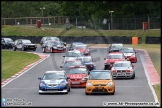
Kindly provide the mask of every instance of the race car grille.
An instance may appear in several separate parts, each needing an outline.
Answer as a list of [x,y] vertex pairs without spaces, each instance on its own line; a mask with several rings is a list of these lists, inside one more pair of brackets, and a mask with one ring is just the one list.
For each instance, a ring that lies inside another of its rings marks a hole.
[[58,89],[47,89],[47,91],[58,91]]
[[107,93],[107,90],[103,88],[104,89],[93,89],[92,93],[102,93],[100,92],[104,93]]
[[77,81],[82,79],[76,79],[78,78],[74,79],[69,79],[72,81]]
[[46,84],[49,86],[57,86],[57,84]]
[[126,70],[117,70],[117,72],[126,72]]
[[92,84],[95,86],[106,86],[106,84]]

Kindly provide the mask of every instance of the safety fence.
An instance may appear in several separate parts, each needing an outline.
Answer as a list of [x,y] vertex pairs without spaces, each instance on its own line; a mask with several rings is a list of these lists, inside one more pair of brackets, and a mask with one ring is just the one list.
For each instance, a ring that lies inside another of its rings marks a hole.
[[143,30],[152,29],[161,29],[161,17],[154,17],[150,16],[142,17],[133,17],[129,18],[123,17],[113,17],[105,18],[106,20],[106,22],[107,23],[103,24],[103,20],[104,18],[95,18],[91,17],[92,18],[80,16],[75,17],[73,16],[52,16],[50,17],[26,17],[8,18],[1,18],[2,24],[3,25],[31,25],[35,26],[36,25],[38,20],[41,20],[41,24],[42,23],[45,25],[64,25],[66,24],[66,20],[68,17],[70,26],[74,26],[80,28],[94,28],[100,30],[136,30],[145,29]]

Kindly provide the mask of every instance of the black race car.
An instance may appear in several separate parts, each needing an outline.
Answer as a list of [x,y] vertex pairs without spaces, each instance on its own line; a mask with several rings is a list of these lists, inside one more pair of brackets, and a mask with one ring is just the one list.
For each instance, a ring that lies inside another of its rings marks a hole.
[[13,51],[17,51],[15,50],[19,49],[23,51],[27,50],[31,50],[35,51],[37,47],[37,45],[32,43],[30,40],[26,39],[18,39],[17,41],[16,39],[13,45]]
[[114,52],[119,52],[119,50],[123,47],[125,46],[121,43],[112,43],[109,48],[109,53]]
[[52,36],[45,36],[47,37],[42,37],[41,41],[40,42],[41,47],[42,46],[47,43],[47,41],[53,40],[51,41],[57,41],[61,42],[64,46],[66,46],[66,42],[61,41],[58,37]]
[[1,48],[6,49],[12,48],[14,41],[10,38],[1,38]]

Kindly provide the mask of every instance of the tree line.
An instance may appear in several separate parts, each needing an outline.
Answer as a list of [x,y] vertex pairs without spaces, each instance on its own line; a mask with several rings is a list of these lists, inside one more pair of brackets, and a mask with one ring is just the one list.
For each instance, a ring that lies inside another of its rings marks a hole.
[[106,17],[110,17],[110,15],[109,11],[114,11],[113,14],[114,17],[123,17],[142,16],[147,16],[147,14],[154,17],[161,16],[161,2],[159,1],[112,1],[65,1],[35,1],[37,2],[31,1],[2,1],[1,4],[1,16],[5,18],[7,18],[11,17],[11,13],[14,16],[18,16],[20,15],[24,17],[37,17],[42,16],[42,10],[39,8],[45,7],[43,15],[44,16],[85,16],[89,18],[96,17],[101,18]]

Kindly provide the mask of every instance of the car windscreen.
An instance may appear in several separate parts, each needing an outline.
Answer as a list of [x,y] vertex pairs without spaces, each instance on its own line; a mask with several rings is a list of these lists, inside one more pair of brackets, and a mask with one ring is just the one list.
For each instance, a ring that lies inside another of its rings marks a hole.
[[29,40],[22,40],[22,43],[31,44],[31,41]]
[[119,48],[123,47],[123,44],[112,44],[111,48]]
[[69,68],[66,72],[66,74],[87,74],[87,72],[86,68]]
[[83,60],[83,62],[92,62],[92,58],[90,57],[84,57]]
[[122,54],[110,54],[106,57],[109,59],[117,59],[124,58],[124,55]]
[[56,37],[52,37],[47,40],[51,40],[60,41],[60,39]]
[[134,49],[132,48],[123,48],[119,50],[121,51],[119,52],[126,53],[134,53]]
[[53,42],[50,43],[53,45],[62,45],[62,43],[57,41]]
[[112,79],[111,74],[111,72],[104,72],[100,71],[102,72],[98,71],[100,72],[91,72],[89,76],[89,79],[92,80],[107,80]]
[[5,38],[3,39],[7,42],[12,42],[14,41],[10,38]]
[[44,73],[43,80],[47,80],[58,79],[64,79],[65,78],[65,74],[63,73],[46,73],[45,75]]
[[76,44],[75,48],[78,49],[87,49],[87,46],[77,46]]
[[67,52],[65,56],[68,57],[79,57],[84,56],[80,53],[72,52]]
[[78,62],[72,61],[67,61],[66,63],[65,61],[64,67],[76,66],[80,66],[83,65],[81,61],[76,61]]
[[132,65],[129,63],[115,63],[114,62],[113,67],[130,67]]

